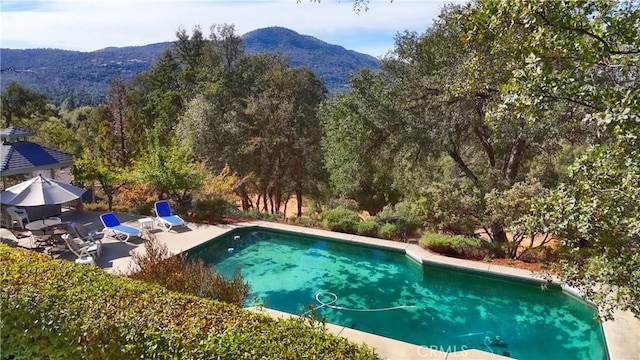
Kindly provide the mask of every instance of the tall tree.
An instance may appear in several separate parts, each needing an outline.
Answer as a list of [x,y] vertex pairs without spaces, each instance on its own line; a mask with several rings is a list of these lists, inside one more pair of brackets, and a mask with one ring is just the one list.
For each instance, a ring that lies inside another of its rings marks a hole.
[[321,165],[318,156],[321,136],[320,125],[316,113],[319,103],[323,100],[327,90],[318,78],[307,69],[292,69],[282,60],[276,62],[264,75],[263,83],[267,86],[252,97],[248,104],[247,117],[256,131],[251,136],[245,146],[255,153],[257,159],[256,180],[264,202],[263,209],[267,210],[267,200],[271,201],[269,210],[273,213],[281,212],[280,206],[288,200],[291,195],[295,194],[298,202],[298,216],[301,216],[302,194],[308,190],[312,175],[319,175],[318,169]]
[[110,129],[110,139],[108,139],[112,146],[111,155],[118,166],[125,167],[129,165],[137,153],[143,136],[143,130],[136,122],[131,107],[129,96],[122,80],[116,76],[112,81],[110,88],[107,94],[107,108],[110,114],[106,124]]
[[[568,181],[539,203],[536,211],[544,228],[559,238],[562,252],[568,257],[562,264],[559,274],[564,281],[580,290],[604,309],[603,316],[610,316],[615,308],[628,309],[640,317],[640,220],[640,147],[637,139],[640,135],[640,88],[637,81],[640,67],[640,12],[637,3],[612,0],[545,2],[485,0],[472,4],[461,18],[466,29],[465,37],[470,43],[494,42],[493,52],[503,55],[502,67],[511,77],[500,89],[500,102],[487,116],[492,119],[501,119],[503,110],[530,120],[531,115],[545,111],[551,103],[568,103],[580,109],[584,122],[595,124],[601,137],[572,167]],[[472,59],[484,59],[487,51],[477,51]]]
[[149,72],[137,76],[132,82],[132,98],[134,107],[148,129],[154,129],[152,134],[164,144],[169,145],[176,129],[178,119],[183,113],[187,104],[191,102],[196,96],[209,93],[215,94],[220,87],[219,83],[224,81],[236,62],[244,56],[244,51],[240,37],[236,34],[233,25],[220,24],[211,26],[211,34],[206,38],[199,27],[195,27],[190,35],[183,29],[179,29],[176,34],[176,40]]
[[404,117],[396,99],[393,87],[382,77],[365,70],[350,79],[350,94],[338,94],[324,104],[319,111],[322,120],[324,161],[330,176],[330,183],[334,192],[340,197],[355,200],[362,209],[374,214],[382,210],[385,205],[396,202],[400,195],[393,183],[394,157],[400,149],[402,142],[397,142],[394,137],[400,126],[398,121]]

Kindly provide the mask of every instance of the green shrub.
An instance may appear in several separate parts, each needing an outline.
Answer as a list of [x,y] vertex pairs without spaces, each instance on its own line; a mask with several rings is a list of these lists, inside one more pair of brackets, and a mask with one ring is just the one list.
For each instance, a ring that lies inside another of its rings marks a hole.
[[220,302],[170,291],[159,286],[112,275],[94,266],[78,265],[65,260],[55,260],[45,255],[0,244],[0,305],[0,337],[3,359],[43,358],[48,359],[140,359],[144,358],[167,359],[339,359],[377,359],[373,350],[363,345],[357,345],[327,332],[323,324],[315,322],[310,325],[305,318],[275,319]]
[[215,198],[211,199],[196,200],[194,203],[194,207],[193,214],[196,219],[200,221],[208,220],[210,221],[217,222],[221,221],[226,213],[227,215],[228,210],[231,205],[225,200],[221,198]]
[[320,219],[325,227],[333,231],[336,231],[350,233],[356,233],[359,224],[361,220],[358,214],[354,211],[339,207],[334,209],[328,210],[320,214]]
[[[104,212],[109,211],[108,204],[106,201],[99,201],[101,202],[89,203],[84,203],[82,208],[86,211]],[[130,212],[130,210],[127,206],[114,204],[112,210],[115,212]]]
[[131,205],[131,212],[135,214],[144,215],[151,215],[154,207],[154,203],[148,202],[136,202]]
[[241,211],[237,213],[237,217],[244,219],[251,220],[276,221],[282,219],[282,214],[272,214],[266,211],[261,211],[253,208],[245,211]]
[[397,225],[390,223],[386,223],[379,227],[379,236],[382,238],[388,239],[392,239],[397,235],[398,231]]
[[478,238],[471,238],[458,235],[454,236],[443,234],[425,233],[420,240],[420,244],[435,252],[449,256],[473,259],[482,259],[487,255],[491,253],[487,242]]
[[287,222],[298,225],[308,227],[318,227],[322,225],[322,222],[317,219],[317,218],[306,216],[296,217],[298,216],[292,216],[287,219]]
[[371,218],[368,219],[359,223],[357,227],[357,232],[359,235],[372,236],[376,236],[378,232],[378,224],[375,219]]
[[394,206],[390,205],[385,206],[382,211],[377,214],[375,218],[379,224],[383,225],[387,223],[395,224],[398,232],[402,232],[406,236],[410,236],[416,232],[421,226],[422,222],[418,216],[414,214],[413,204],[404,200]]

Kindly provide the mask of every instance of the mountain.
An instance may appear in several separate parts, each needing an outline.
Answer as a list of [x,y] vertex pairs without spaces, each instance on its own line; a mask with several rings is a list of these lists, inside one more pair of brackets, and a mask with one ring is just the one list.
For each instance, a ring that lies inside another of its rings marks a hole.
[[299,34],[292,30],[280,27],[270,27],[256,30],[246,33],[242,38],[247,53],[251,54],[267,52],[275,52],[289,58],[291,67],[307,67],[319,77],[323,79],[331,94],[346,89],[348,84],[348,77],[365,67],[376,70],[378,66],[378,61],[375,57],[349,50],[337,45],[332,45],[313,37]]
[[[128,81],[138,74],[149,70],[163,51],[171,46],[171,41],[142,46],[122,47],[111,47],[95,51],[85,52],[54,49],[0,49],[0,63],[2,70],[0,82],[3,89],[10,81],[15,81],[32,90],[44,94],[53,103],[57,105],[70,96],[77,105],[95,105],[104,101],[111,80],[117,73],[124,81]],[[292,67],[305,66],[323,79],[331,94],[346,89],[349,76],[365,66],[374,70],[378,68],[378,60],[372,56],[345,49],[340,46],[329,44],[313,37],[299,34],[292,30],[280,27],[270,27],[252,31],[242,36],[247,54],[275,52],[288,58]]]

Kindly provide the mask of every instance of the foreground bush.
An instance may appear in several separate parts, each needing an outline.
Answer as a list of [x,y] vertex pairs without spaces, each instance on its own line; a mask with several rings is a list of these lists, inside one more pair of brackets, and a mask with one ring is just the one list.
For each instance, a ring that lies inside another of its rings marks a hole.
[[243,279],[239,269],[235,272],[233,279],[227,279],[216,271],[212,265],[205,265],[202,260],[194,260],[188,261],[185,253],[172,256],[166,245],[158,242],[155,236],[151,235],[150,240],[144,242],[145,251],[141,253],[134,253],[131,258],[135,266],[127,272],[130,278],[156,284],[164,287],[169,290],[176,291],[201,297],[213,299],[242,307],[249,296],[250,286]]
[[308,324],[304,319],[275,320],[265,315],[254,313],[223,303],[169,291],[159,286],[110,275],[96,267],[77,265],[67,261],[53,260],[43,254],[12,248],[0,243],[0,320],[1,358],[6,359],[23,359],[27,358],[112,359],[154,358],[163,359],[300,359],[304,358],[327,359],[376,359],[372,350],[327,333],[319,323]]

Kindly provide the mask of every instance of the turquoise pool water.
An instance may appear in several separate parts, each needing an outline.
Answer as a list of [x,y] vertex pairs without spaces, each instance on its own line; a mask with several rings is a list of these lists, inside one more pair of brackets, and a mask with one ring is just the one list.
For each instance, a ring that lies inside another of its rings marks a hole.
[[290,233],[243,229],[214,240],[190,251],[189,258],[199,258],[213,264],[219,272],[231,276],[237,267],[251,286],[252,294],[266,307],[294,314],[306,314],[310,305],[317,307],[317,316],[326,318],[327,322],[443,351],[458,351],[471,348],[522,359],[607,359],[607,354],[602,331],[593,307],[554,288],[544,290],[536,283],[435,266],[421,266],[401,253]]

